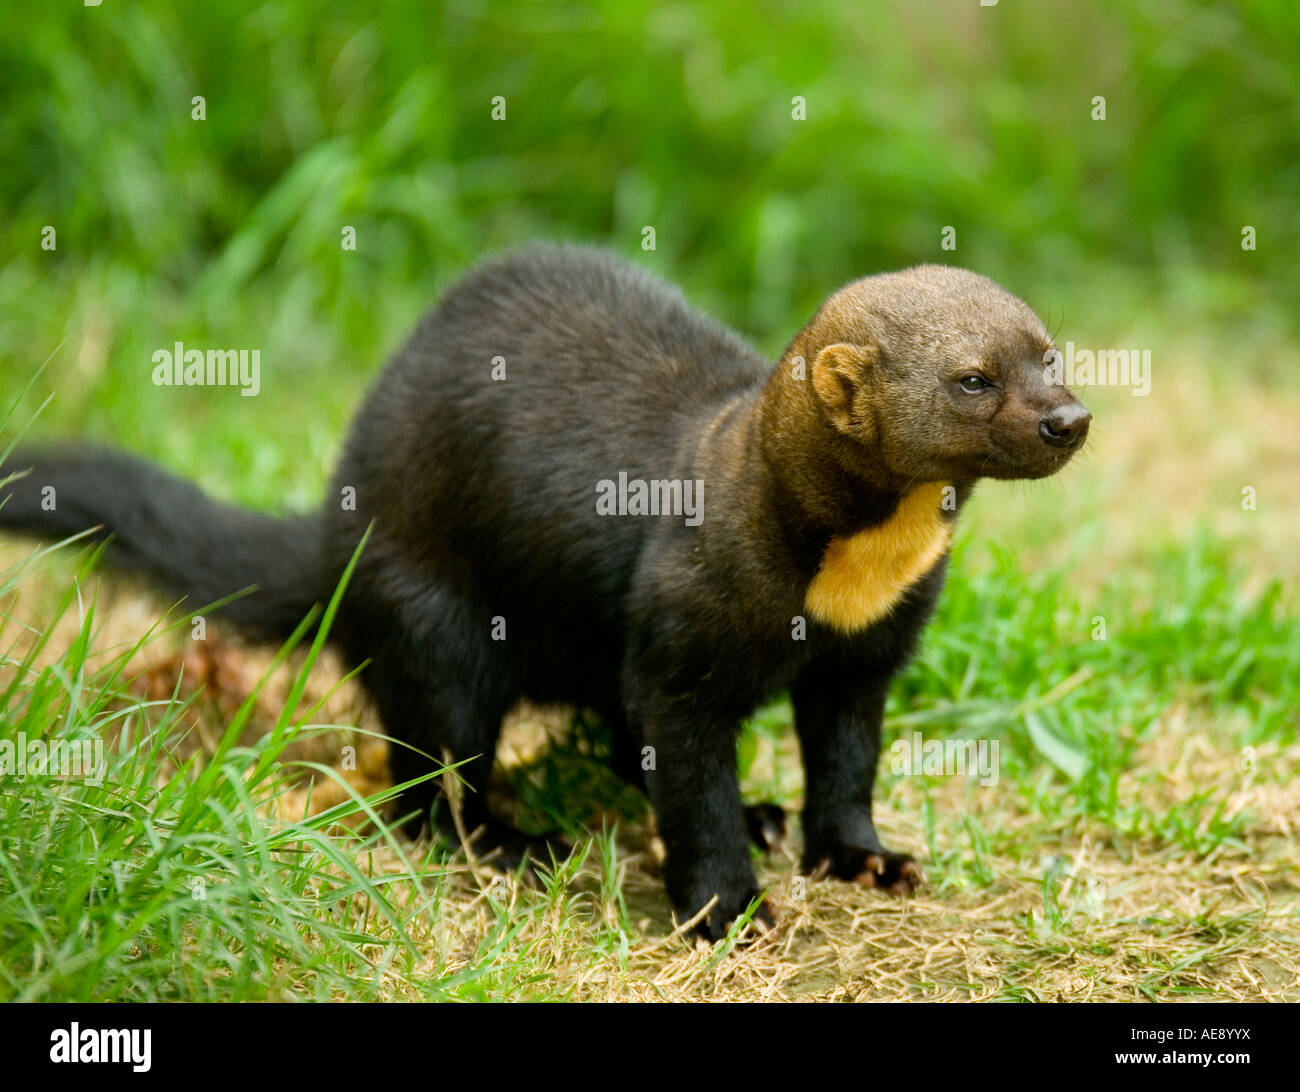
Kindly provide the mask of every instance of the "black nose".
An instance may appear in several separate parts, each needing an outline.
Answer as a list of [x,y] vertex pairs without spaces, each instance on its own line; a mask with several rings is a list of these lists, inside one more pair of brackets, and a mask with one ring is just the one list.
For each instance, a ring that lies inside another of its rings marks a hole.
[[1082,442],[1087,433],[1091,415],[1083,406],[1077,403],[1068,403],[1057,408],[1040,420],[1039,434],[1046,443],[1058,447],[1072,447]]

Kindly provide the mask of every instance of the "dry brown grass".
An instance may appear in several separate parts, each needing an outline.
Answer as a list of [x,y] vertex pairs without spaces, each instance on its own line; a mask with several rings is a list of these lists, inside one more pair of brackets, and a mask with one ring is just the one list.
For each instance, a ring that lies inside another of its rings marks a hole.
[[[601,869],[588,863],[555,902],[513,881],[461,871],[447,884],[427,941],[440,956],[428,970],[452,973],[466,966],[496,919],[486,891],[516,904],[510,920],[526,922],[515,942],[541,973],[566,984],[574,998],[597,1000],[909,1000],[1142,1000],[1187,995],[1229,1000],[1300,1000],[1300,876],[1292,838],[1300,813],[1300,785],[1260,784],[1241,771],[1236,755],[1214,754],[1205,731],[1182,725],[1143,753],[1139,769],[1166,769],[1168,777],[1133,790],[1154,794],[1151,805],[1185,798],[1193,787],[1225,789],[1232,810],[1251,813],[1242,848],[1222,848],[1206,856],[1113,837],[1104,828],[1047,822],[1024,809],[1015,786],[997,787],[981,798],[980,821],[998,832],[1000,849],[984,861],[995,878],[984,888],[932,890],[902,901],[833,881],[801,883],[792,846],[768,859],[759,874],[780,917],[779,929],[721,959],[708,947],[675,934],[659,882],[657,845],[646,826],[625,831],[620,840],[619,883],[637,926],[623,962],[601,954],[588,940],[617,919],[616,909],[601,899]],[[921,791],[901,780],[880,807],[880,823],[895,845],[925,856],[916,830]],[[932,795],[939,844],[962,844],[962,815],[971,803],[953,778]],[[1051,886],[1058,915],[1044,913],[1044,871],[1055,865]],[[1300,748],[1286,754],[1260,754],[1260,761],[1296,766]]]

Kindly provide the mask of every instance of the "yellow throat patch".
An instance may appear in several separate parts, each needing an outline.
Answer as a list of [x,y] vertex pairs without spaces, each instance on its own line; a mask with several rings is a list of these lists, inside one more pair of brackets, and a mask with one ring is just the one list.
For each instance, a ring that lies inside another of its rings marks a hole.
[[846,634],[862,629],[886,615],[910,587],[933,567],[948,547],[952,525],[943,519],[940,508],[948,483],[936,482],[919,484],[902,497],[894,514],[882,523],[846,537],[833,538],[827,546],[819,569],[806,592],[805,608],[810,616]]

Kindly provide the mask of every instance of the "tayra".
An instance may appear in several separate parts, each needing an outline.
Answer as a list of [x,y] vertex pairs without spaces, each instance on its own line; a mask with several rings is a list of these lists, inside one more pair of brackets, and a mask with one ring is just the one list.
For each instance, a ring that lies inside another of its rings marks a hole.
[[[16,452],[8,468],[32,467],[0,512],[0,523],[50,536],[101,527],[114,557],[197,606],[256,584],[224,614],[256,635],[284,635],[332,591],[367,526],[374,524],[331,636],[355,662],[370,661],[362,676],[391,734],[432,757],[465,760],[464,822],[514,858],[527,844],[490,814],[482,800],[503,717],[521,699],[591,708],[614,728],[616,769],[647,787],[666,848],[665,883],[678,912],[690,916],[717,897],[701,928],[716,937],[757,895],[736,768],[737,726],[768,697],[789,690],[806,772],[803,866],[876,887],[907,892],[920,877],[910,858],[883,848],[872,823],[871,797],[888,682],[909,657],[940,592],[954,519],[978,478],[1039,478],[1057,471],[1084,442],[1090,415],[1044,368],[1053,343],[1033,311],[988,279],[960,269],[929,265],[855,281],[831,295],[774,367],[737,336],[690,309],[679,292],[611,255],[581,248],[542,247],[487,262],[450,290],[381,374],[357,415],[326,500],[313,515],[279,519],[221,504],[151,465],[112,450],[58,448]],[[416,750],[394,748],[394,776],[404,781],[431,768]],[[408,801],[427,816],[435,789]]]

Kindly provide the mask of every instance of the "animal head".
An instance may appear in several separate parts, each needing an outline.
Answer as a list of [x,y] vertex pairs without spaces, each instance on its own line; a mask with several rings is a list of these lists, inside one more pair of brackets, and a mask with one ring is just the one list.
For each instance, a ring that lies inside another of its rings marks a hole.
[[797,339],[798,351],[806,357],[819,404],[836,430],[869,446],[894,477],[919,481],[1041,478],[1058,471],[1083,444],[1091,416],[1066,387],[1051,377],[1052,341],[1039,317],[1023,302],[986,277],[954,267],[925,265],[853,281],[830,297]]

